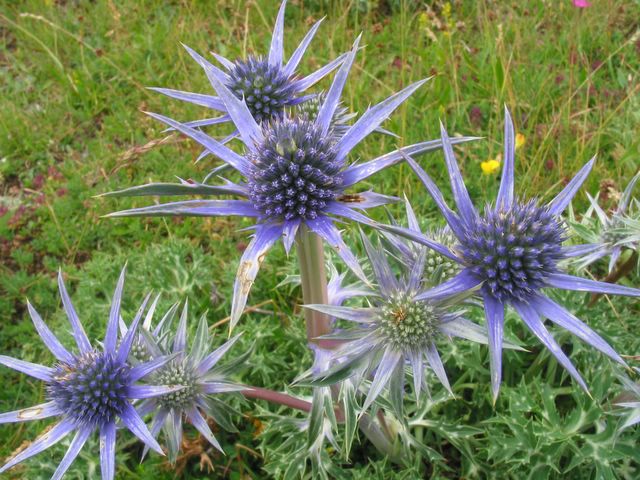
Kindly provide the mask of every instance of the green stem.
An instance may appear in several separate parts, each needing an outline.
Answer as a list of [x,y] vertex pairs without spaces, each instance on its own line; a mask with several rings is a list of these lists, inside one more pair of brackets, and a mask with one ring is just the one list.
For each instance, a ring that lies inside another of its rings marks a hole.
[[[304,304],[328,304],[327,279],[324,258],[323,240],[311,231],[303,223],[300,227],[296,237]],[[317,344],[321,344],[317,337],[330,333],[330,320],[328,315],[307,309],[304,312],[306,323],[307,339]]]

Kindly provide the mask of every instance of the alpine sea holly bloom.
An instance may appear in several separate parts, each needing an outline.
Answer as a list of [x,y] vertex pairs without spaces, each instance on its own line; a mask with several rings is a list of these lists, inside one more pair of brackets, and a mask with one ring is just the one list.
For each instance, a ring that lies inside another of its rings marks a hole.
[[618,362],[625,364],[622,359],[605,340],[567,310],[546,296],[541,289],[550,288],[632,296],[640,296],[640,290],[581,278],[567,274],[562,270],[559,261],[591,252],[594,245],[563,246],[566,236],[566,229],[560,216],[579,189],[593,166],[595,158],[588,162],[555,198],[545,205],[541,205],[537,199],[527,200],[517,198],[514,193],[514,129],[509,112],[505,109],[505,140],[503,172],[496,203],[485,207],[484,212],[479,212],[472,203],[457,165],[447,131],[441,126],[444,155],[458,212],[451,210],[433,181],[415,161],[407,155],[406,160],[430,193],[457,239],[456,247],[450,249],[413,230],[394,226],[380,226],[387,230],[404,236],[433,249],[461,265],[461,271],[453,278],[418,297],[423,300],[434,300],[480,287],[488,329],[493,393],[496,399],[501,381],[501,356],[505,307],[511,305],[530,329],[586,391],[586,384],[542,322],[544,317],[561,326]]
[[[622,194],[615,210],[609,215],[598,205],[598,197],[594,198],[588,195],[591,205],[587,213],[580,223],[571,222],[570,224],[579,237],[594,245],[594,250],[580,258],[577,264],[577,268],[584,268],[600,259],[609,256],[608,272],[612,272],[624,249],[635,251],[640,251],[640,203],[632,197],[634,188],[640,178],[640,172],[638,172],[629,183]],[[599,225],[594,225],[593,216],[594,211]],[[637,205],[632,205],[633,201]]]
[[29,302],[27,306],[34,325],[40,336],[58,362],[51,367],[40,365],[0,355],[0,363],[8,367],[43,381],[46,385],[47,402],[36,406],[0,415],[0,423],[14,423],[60,416],[60,421],[12,458],[0,469],[0,473],[56,444],[72,432],[76,432],[67,452],[53,475],[53,479],[61,478],[73,462],[92,433],[97,430],[100,438],[100,454],[102,479],[114,479],[115,465],[116,424],[125,426],[148,447],[163,455],[162,450],[131,403],[136,399],[148,399],[160,395],[178,392],[183,387],[175,383],[150,385],[136,383],[168,362],[171,358],[161,357],[133,366],[128,360],[138,324],[146,307],[148,296],[140,307],[126,336],[118,343],[118,323],[124,280],[123,270],[114,293],[105,337],[100,349],[93,347],[86,335],[64,285],[61,273],[57,277],[63,304],[78,348],[78,353],[72,353],[64,347],[50,330]]
[[418,397],[425,386],[425,368],[428,364],[447,390],[452,391],[437,347],[437,341],[452,337],[457,337],[488,344],[487,332],[479,326],[464,318],[464,311],[458,307],[462,297],[471,293],[465,291],[461,297],[456,291],[450,297],[442,296],[437,299],[422,299],[429,291],[424,282],[426,262],[426,250],[421,253],[412,266],[402,265],[402,273],[398,276],[393,273],[386,251],[374,247],[366,236],[362,235],[365,247],[375,278],[373,292],[366,298],[370,306],[358,307],[327,305],[306,305],[305,307],[357,324],[356,328],[335,332],[324,337],[345,342],[332,352],[332,366],[316,375],[315,382],[321,385],[333,383],[351,377],[356,383],[374,373],[362,410],[367,409],[388,385],[394,409],[399,411],[404,390],[405,362],[411,366],[415,391]]
[[[160,297],[159,293],[154,299],[146,314],[144,319],[141,324],[138,332],[132,343],[129,358],[132,363],[139,363],[148,361],[152,359],[151,350],[146,346],[146,342],[141,331],[144,331],[160,341],[165,342],[168,335],[166,326],[172,322],[179,305],[178,303],[173,304],[154,328],[152,324],[155,311]],[[121,336],[125,337],[129,329],[121,317],[119,323]]]
[[[242,255],[235,283],[230,326],[234,328],[243,310],[250,290],[265,254],[278,239],[282,237],[285,249],[288,253],[301,226],[325,239],[357,275],[365,278],[354,255],[342,239],[340,231],[334,224],[335,216],[367,224],[372,222],[359,211],[387,203],[396,199],[372,192],[347,194],[345,190],[379,171],[402,160],[402,152],[417,154],[440,148],[440,140],[419,143],[360,164],[346,162],[349,152],[374,130],[412,93],[427,80],[417,82],[369,109],[339,139],[329,134],[332,119],[358,48],[358,39],[338,71],[316,118],[285,117],[260,125],[252,116],[246,102],[237,98],[226,86],[223,77],[212,71],[212,83],[238,129],[246,150],[242,156],[196,129],[158,114],[149,114],[194,139],[244,176],[245,181],[238,184],[228,181],[221,186],[184,182],[180,184],[150,184],[107,194],[113,196],[213,194],[233,194],[247,198],[243,200],[189,200],[111,213],[110,217],[139,216],[245,216],[255,218],[255,235]],[[463,136],[457,142],[472,140]]]
[[154,335],[147,330],[141,330],[142,341],[152,358],[162,358],[169,355],[172,359],[153,372],[151,377],[157,384],[181,384],[184,389],[144,400],[138,408],[141,415],[153,413],[151,433],[154,438],[163,430],[167,443],[170,462],[176,461],[182,443],[183,423],[183,416],[216,448],[224,453],[221,446],[214,436],[206,420],[206,415],[214,418],[218,424],[233,430],[233,426],[228,418],[230,408],[216,398],[217,394],[244,390],[247,388],[229,382],[226,377],[239,362],[235,361],[223,366],[218,365],[219,360],[235,343],[240,336],[235,336],[214,351],[210,351],[210,339],[206,317],[201,317],[189,352],[187,348],[187,328],[188,306],[185,302],[175,335],[169,336],[164,331]]
[[[311,97],[302,95],[307,90],[339,66],[345,55],[334,60],[307,76],[301,77],[297,71],[298,66],[320,25],[322,20],[315,23],[285,64],[284,59],[284,19],[286,0],[282,0],[274,29],[268,56],[251,55],[246,58],[231,61],[218,54],[213,54],[223,68],[218,68],[190,48],[185,46],[188,52],[204,70],[216,91],[217,89],[214,77],[222,81],[229,91],[239,99],[245,99],[247,107],[257,122],[267,121],[281,117],[286,108],[302,102]],[[224,115],[186,123],[189,127],[199,127],[233,121],[233,117],[228,110],[227,104],[219,96],[180,91],[163,88],[151,88],[154,90],[174,98],[212,109]]]
[[[426,255],[423,280],[426,284],[434,286],[455,276],[460,271],[460,265],[456,262],[425,246],[388,232],[382,232],[390,246],[395,250],[394,255],[398,257],[403,264],[410,268],[422,254]],[[454,246],[456,242],[455,237],[448,227],[443,228],[433,228],[423,234],[433,241],[450,248]],[[409,201],[405,197],[405,207],[409,229],[419,233],[423,233],[419,222]],[[396,220],[392,219],[392,224],[397,225]]]

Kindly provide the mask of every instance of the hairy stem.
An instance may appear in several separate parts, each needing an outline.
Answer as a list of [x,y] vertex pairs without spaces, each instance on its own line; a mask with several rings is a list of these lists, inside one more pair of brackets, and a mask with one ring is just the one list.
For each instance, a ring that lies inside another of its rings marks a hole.
[[[311,231],[304,224],[300,226],[296,239],[300,268],[303,295],[303,303],[308,304],[328,304],[327,279],[324,258],[323,242],[321,238]],[[317,344],[322,343],[316,338],[330,332],[330,318],[325,314],[305,309],[306,330],[308,340]]]

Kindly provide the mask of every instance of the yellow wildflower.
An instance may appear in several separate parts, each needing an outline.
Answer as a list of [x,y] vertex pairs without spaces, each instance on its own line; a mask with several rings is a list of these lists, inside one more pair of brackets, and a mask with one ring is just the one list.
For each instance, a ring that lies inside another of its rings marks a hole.
[[483,174],[488,175],[494,174],[500,167],[502,158],[502,154],[498,154],[495,159],[490,159],[481,163],[481,167]]
[[523,134],[519,133],[517,133],[515,139],[515,148],[517,149],[523,146],[526,142],[526,138]]

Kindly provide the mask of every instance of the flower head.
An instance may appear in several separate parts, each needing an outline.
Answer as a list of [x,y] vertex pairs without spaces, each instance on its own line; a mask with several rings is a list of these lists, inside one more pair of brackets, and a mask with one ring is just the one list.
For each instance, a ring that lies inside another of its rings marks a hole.
[[[325,337],[346,342],[333,352],[330,364],[322,372],[314,372],[319,384],[352,378],[357,384],[372,373],[373,377],[363,408],[367,409],[387,385],[392,399],[401,399],[404,391],[404,364],[409,363],[413,373],[414,388],[418,396],[424,387],[424,366],[428,364],[442,384],[450,391],[450,385],[437,346],[438,341],[452,337],[459,337],[487,344],[488,337],[481,327],[464,318],[464,310],[460,308],[461,296],[455,293],[450,297],[443,297],[433,300],[428,298],[429,286],[425,284],[426,250],[424,250],[414,264],[408,266],[401,263],[401,275],[395,275],[388,261],[389,254],[379,247],[374,247],[366,236],[362,235],[369,260],[375,277],[373,290],[366,296],[369,307],[356,307],[329,305],[309,305],[305,307],[357,324],[354,328],[333,333]],[[400,404],[393,405],[399,410]]]
[[[421,256],[425,255],[424,275],[422,280],[424,285],[435,286],[455,276],[460,270],[460,265],[456,262],[434,250],[414,242],[388,232],[382,232],[395,254],[406,268],[410,268],[419,260]],[[452,249],[458,241],[449,228],[431,228],[423,234],[433,241]],[[422,229],[414,211],[407,198],[405,196],[405,208],[408,221],[408,228],[418,233],[422,233]],[[398,224],[393,218],[392,223]]]
[[615,360],[624,364],[622,358],[596,333],[572,314],[543,294],[543,288],[553,287],[562,289],[634,296],[640,296],[640,290],[581,278],[564,273],[559,261],[568,258],[582,255],[594,249],[592,245],[562,246],[567,234],[560,216],[586,178],[593,166],[595,159],[588,162],[557,196],[548,204],[517,198],[514,193],[514,156],[515,151],[514,130],[509,112],[505,110],[505,147],[502,179],[495,204],[486,206],[483,212],[478,211],[472,203],[459,170],[445,128],[441,127],[445,158],[458,213],[451,210],[433,181],[411,157],[406,159],[434,199],[457,240],[457,244],[451,249],[412,230],[394,226],[380,226],[390,232],[405,236],[431,248],[461,265],[458,275],[426,293],[426,298],[436,299],[479,287],[485,310],[490,342],[493,394],[496,399],[501,381],[501,356],[505,307],[509,305],[516,310],[527,326],[579,383],[586,390],[586,385],[580,375],[543,324],[544,316]]
[[[303,226],[326,240],[361,279],[365,276],[334,223],[335,216],[371,225],[369,218],[358,211],[387,203],[396,199],[372,192],[349,194],[346,190],[377,172],[402,160],[402,152],[398,150],[361,164],[346,162],[349,152],[381,124],[404,100],[427,80],[419,81],[370,108],[340,138],[330,134],[332,122],[349,72],[358,50],[359,37],[339,69],[316,118],[286,117],[258,125],[244,101],[239,100],[226,86],[222,77],[213,74],[212,82],[237,127],[246,150],[242,156],[198,130],[157,114],[151,115],[197,141],[243,175],[246,181],[239,184],[228,182],[220,187],[186,182],[179,185],[165,184],[152,184],[111,193],[116,196],[138,195],[235,194],[247,200],[191,200],[117,212],[109,216],[212,216],[235,215],[256,218],[255,235],[242,256],[234,288],[230,328],[236,324],[244,308],[250,290],[265,254],[278,239],[282,237],[285,248],[288,253],[299,229]],[[440,148],[440,141],[429,141],[406,147],[401,151],[416,154]],[[463,137],[458,142],[471,140]]]
[[[319,114],[320,110],[326,99],[326,92],[322,91],[303,102],[298,104],[290,110],[290,117],[302,117],[311,120],[315,120]],[[330,134],[338,138],[345,134],[350,129],[350,121],[357,117],[357,113],[350,112],[341,102],[339,102],[331,119]],[[398,136],[382,127],[378,127],[373,131],[379,133],[395,137]]]
[[608,272],[612,272],[621,255],[625,249],[636,251],[640,251],[640,204],[636,199],[632,200],[633,191],[640,177],[639,171],[629,183],[621,196],[617,207],[610,215],[602,209],[598,203],[598,195],[594,198],[587,194],[591,205],[579,224],[571,222],[574,231],[585,241],[590,242],[593,246],[593,250],[576,261],[578,269],[584,268],[600,259],[609,256]]
[[[252,55],[232,61],[218,54],[213,54],[223,68],[217,67],[190,48],[185,46],[189,54],[203,69],[216,91],[212,77],[218,77],[237,99],[246,101],[247,108],[257,122],[264,122],[281,117],[287,108],[298,104],[310,98],[302,94],[338,67],[344,59],[344,55],[330,62],[309,75],[302,77],[297,70],[299,64],[307,49],[321,24],[322,20],[316,22],[301,42],[288,61],[284,63],[284,19],[286,0],[282,0],[277,17],[268,55]],[[226,104],[219,96],[187,92],[163,88],[151,88],[170,97],[196,104],[223,113],[222,116],[186,123],[190,126],[199,127],[233,121]]]
[[499,170],[501,163],[501,155],[499,155],[494,159],[490,159],[481,163],[481,169],[484,175],[491,175],[495,173]]
[[133,399],[149,399],[160,395],[173,393],[183,389],[181,385],[174,383],[143,385],[136,383],[167,363],[170,358],[161,356],[153,360],[135,365],[129,362],[129,357],[138,326],[149,297],[143,302],[127,333],[118,344],[117,332],[124,278],[123,270],[114,294],[103,347],[99,349],[92,346],[86,335],[68,295],[60,272],[58,279],[59,289],[78,349],[78,353],[72,353],[64,347],[49,329],[29,302],[27,306],[35,327],[47,347],[56,358],[56,362],[52,368],[0,355],[0,363],[45,382],[48,402],[26,409],[0,414],[0,423],[12,423],[60,416],[60,421],[20,452],[14,456],[0,469],[0,473],[57,443],[72,432],[76,434],[65,456],[52,477],[56,479],[61,478],[75,459],[93,431],[99,432],[102,479],[114,479],[115,460],[116,423],[121,423],[149,447],[162,454],[162,450],[147,428],[140,415],[132,405]]
[[215,419],[222,425],[231,425],[226,417],[230,409],[216,397],[219,393],[235,392],[247,388],[228,381],[227,376],[234,366],[243,361],[241,357],[223,367],[217,364],[224,354],[235,344],[239,336],[234,337],[215,350],[211,352],[207,321],[204,314],[200,319],[197,331],[193,340],[190,351],[187,351],[187,329],[188,307],[186,301],[175,334],[169,335],[161,329],[156,329],[155,334],[147,330],[141,330],[142,341],[152,358],[161,358],[167,356],[172,359],[156,370],[151,377],[158,384],[176,384],[184,386],[181,390],[167,393],[143,401],[139,408],[141,414],[153,413],[151,433],[154,438],[163,430],[167,443],[170,462],[176,461],[182,443],[183,427],[183,416],[216,448],[223,452],[222,448],[214,436],[203,413]]

